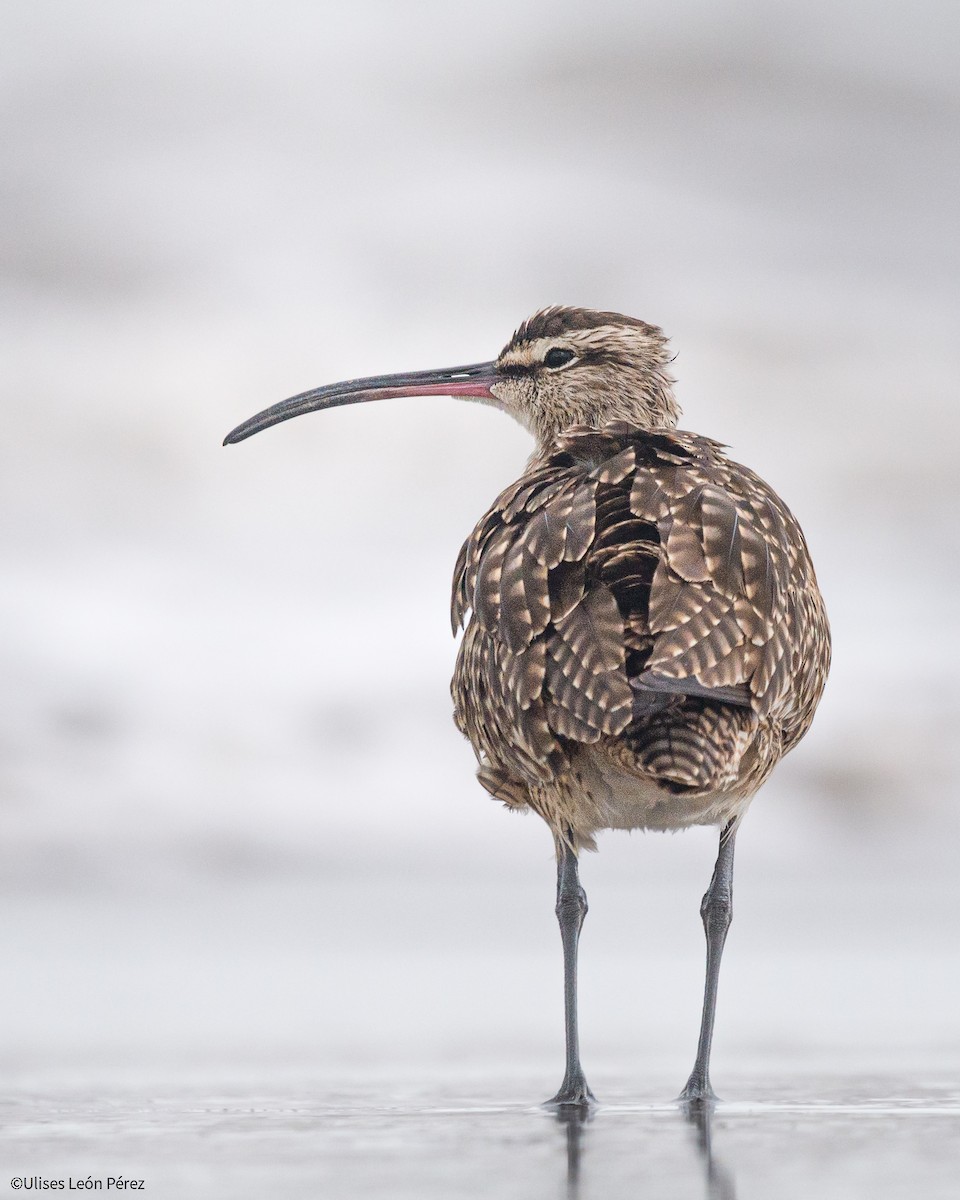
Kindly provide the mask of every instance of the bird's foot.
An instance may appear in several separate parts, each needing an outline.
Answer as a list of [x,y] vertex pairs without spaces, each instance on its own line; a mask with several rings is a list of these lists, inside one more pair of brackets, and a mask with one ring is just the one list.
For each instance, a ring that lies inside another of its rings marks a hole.
[[688,1080],[683,1090],[677,1098],[677,1102],[681,1104],[715,1104],[719,1099],[712,1088],[708,1074],[695,1069]]
[[585,1111],[596,1104],[596,1100],[582,1072],[571,1077],[566,1075],[556,1095],[549,1100],[544,1102],[543,1107],[552,1110],[558,1110],[570,1108],[578,1108]]

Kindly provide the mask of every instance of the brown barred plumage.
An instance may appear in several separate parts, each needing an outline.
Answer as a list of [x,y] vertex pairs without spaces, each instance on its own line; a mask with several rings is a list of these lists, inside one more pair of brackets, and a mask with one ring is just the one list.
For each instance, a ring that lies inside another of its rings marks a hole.
[[576,947],[587,901],[578,879],[577,854],[603,828],[676,829],[695,824],[721,824],[720,854],[701,909],[707,937],[707,981],[696,1063],[680,1099],[686,1102],[710,1101],[709,1061],[720,957],[731,915],[735,833],[747,803],[779,760],[807,732],[825,682],[831,653],[828,623],[803,535],[787,507],[756,474],[728,459],[718,443],[678,429],[666,339],[656,326],[614,313],[554,306],[526,320],[495,361],[447,370],[359,379],[312,390],[265,410],[227,435],[232,443],[293,416],[334,406],[405,395],[440,394],[473,398],[507,411],[530,430],[538,444],[525,473],[499,496],[464,544],[455,570],[452,603],[453,629],[466,624],[452,686],[456,722],[476,750],[482,787],[510,807],[536,810],[553,831],[558,857],[557,912],[564,942],[566,1073],[553,1105],[585,1107],[593,1099],[580,1066],[576,1014]]
[[591,781],[603,791],[615,781],[620,791],[616,827],[670,828],[735,819],[780,758],[806,732],[823,688],[829,661],[829,635],[824,610],[801,530],[787,508],[756,474],[728,459],[714,441],[676,430],[643,430],[621,420],[603,426],[567,428],[536,454],[527,473],[500,495],[463,547],[454,577],[452,614],[455,626],[468,622],[453,681],[455,720],[479,753],[482,784],[513,807],[531,806],[562,836],[588,847],[607,822],[603,797],[592,794]]

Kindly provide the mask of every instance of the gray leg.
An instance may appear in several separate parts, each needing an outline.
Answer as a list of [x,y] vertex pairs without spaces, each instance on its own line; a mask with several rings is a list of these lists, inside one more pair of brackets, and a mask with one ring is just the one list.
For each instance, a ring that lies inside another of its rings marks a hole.
[[716,1099],[709,1079],[709,1063],[713,1033],[720,962],[728,929],[732,919],[732,886],[736,829],[731,822],[721,833],[719,852],[710,885],[703,898],[701,909],[707,944],[706,981],[700,1033],[696,1060],[693,1070],[679,1099],[684,1101]]
[[594,1099],[584,1076],[580,1062],[577,1014],[577,950],[580,931],[588,909],[586,895],[579,882],[577,855],[567,844],[558,842],[557,913],[563,945],[566,1054],[566,1070],[560,1089],[548,1104],[588,1106]]

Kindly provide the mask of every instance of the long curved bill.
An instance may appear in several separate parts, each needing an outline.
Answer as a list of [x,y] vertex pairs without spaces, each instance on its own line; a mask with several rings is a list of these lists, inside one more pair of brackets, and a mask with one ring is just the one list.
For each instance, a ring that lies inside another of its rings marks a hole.
[[223,445],[237,443],[271,426],[304,414],[334,407],[388,398],[428,395],[440,395],[496,401],[490,389],[498,377],[494,361],[455,368],[371,377],[335,383],[302,393],[273,405],[240,424],[225,437]]

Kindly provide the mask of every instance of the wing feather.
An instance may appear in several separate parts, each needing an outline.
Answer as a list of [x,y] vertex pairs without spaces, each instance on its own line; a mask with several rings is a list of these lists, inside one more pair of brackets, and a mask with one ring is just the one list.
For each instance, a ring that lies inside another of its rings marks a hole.
[[[785,721],[786,737],[799,737],[813,713],[829,653],[828,632],[802,536],[787,508],[756,475],[726,458],[718,444],[688,433],[640,430],[618,421],[600,429],[574,426],[538,455],[527,474],[504,491],[464,544],[455,570],[451,619],[467,624],[454,681],[457,721],[474,743],[491,781],[517,780],[517,787],[538,785],[564,767],[574,745],[622,735],[635,741],[641,726],[667,730],[675,705],[711,703]],[[798,605],[794,593],[814,598]]]

